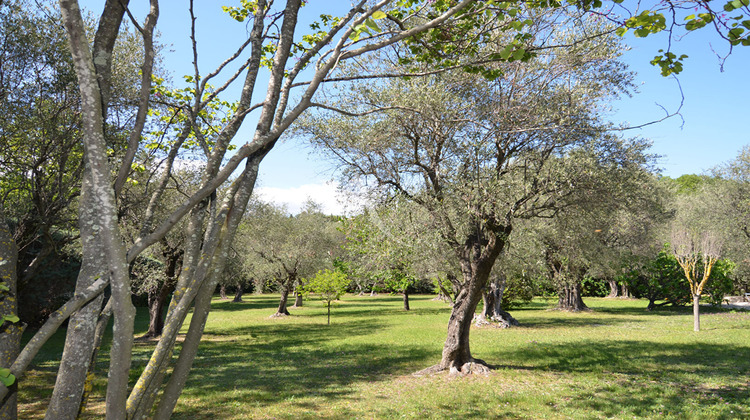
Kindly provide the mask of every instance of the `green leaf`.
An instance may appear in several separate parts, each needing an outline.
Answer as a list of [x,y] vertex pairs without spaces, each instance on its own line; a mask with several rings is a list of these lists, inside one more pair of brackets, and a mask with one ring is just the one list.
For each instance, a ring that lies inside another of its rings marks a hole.
[[371,18],[377,20],[385,18],[387,15],[383,12],[379,10],[372,14]]
[[10,290],[8,286],[4,283],[0,283],[0,291],[8,291]]
[[514,50],[513,57],[516,60],[520,60],[524,57],[525,53],[525,50],[523,49],[519,49],[515,51]]
[[16,377],[12,374],[10,370],[6,368],[0,368],[0,382],[2,382],[6,387],[10,387],[16,380]]
[[379,27],[375,22],[373,19],[368,18],[365,22],[366,25],[370,28],[377,32],[379,32],[381,31]]
[[618,36],[623,37],[626,33],[628,30],[628,29],[624,27],[620,27],[615,30],[617,31],[615,31]]
[[512,46],[508,45],[502,50],[501,50],[499,54],[500,56],[503,60],[507,60],[510,56],[512,51]]
[[634,33],[636,37],[645,37],[649,35],[649,30],[645,28],[642,28],[635,30]]
[[20,321],[19,317],[16,315],[6,315],[2,317],[2,320],[3,322],[8,321],[12,323],[16,323]]

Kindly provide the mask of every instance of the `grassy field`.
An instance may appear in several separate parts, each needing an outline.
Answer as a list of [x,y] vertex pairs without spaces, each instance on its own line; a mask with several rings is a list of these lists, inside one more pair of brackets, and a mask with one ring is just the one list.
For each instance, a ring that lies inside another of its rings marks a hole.
[[[490,376],[454,377],[443,375],[416,377],[412,373],[439,362],[450,310],[445,303],[432,301],[430,296],[414,296],[410,312],[403,311],[400,296],[356,297],[348,295],[333,308],[332,325],[327,326],[323,304],[312,300],[285,319],[269,319],[277,304],[277,296],[247,296],[245,304],[215,300],[199,355],[173,419],[232,419],[509,418],[652,418],[693,419],[750,418],[750,312],[733,312],[705,309],[700,333],[693,332],[691,309],[664,309],[648,313],[642,300],[585,299],[593,311],[575,314],[549,310],[553,301],[536,300],[527,308],[511,311],[523,326],[511,329],[479,328],[472,329],[472,354],[495,367]],[[35,361],[32,369],[21,385],[21,418],[41,418],[54,380],[56,361],[61,351],[62,335],[58,335]],[[97,418],[102,414],[106,358],[98,363],[99,378],[86,417]],[[145,365],[151,343],[136,343],[135,370]],[[148,314],[140,309],[137,328],[145,332]]]

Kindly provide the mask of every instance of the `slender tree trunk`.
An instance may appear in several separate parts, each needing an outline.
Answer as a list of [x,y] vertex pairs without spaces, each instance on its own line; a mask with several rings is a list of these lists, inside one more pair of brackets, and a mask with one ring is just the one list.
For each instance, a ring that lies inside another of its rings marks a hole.
[[226,290],[226,286],[222,284],[222,285],[219,286],[219,290],[220,298],[223,300],[228,300],[228,298]]
[[235,303],[239,303],[243,302],[242,296],[243,294],[243,287],[242,285],[238,285],[233,299],[232,302]]
[[693,297],[693,304],[694,326],[694,331],[700,331],[700,309],[699,305],[700,295],[694,294]]
[[[63,353],[51,399],[47,409],[46,419],[52,420],[76,419],[82,401],[85,381],[94,350],[95,335],[97,320],[102,308],[103,295],[99,295],[77,311],[71,316],[68,325]],[[98,227],[91,223],[95,206],[91,198],[91,191],[87,188],[82,188],[79,216],[82,247],[82,263],[74,292],[79,293],[93,284],[96,279],[106,271],[106,259],[102,254]],[[85,172],[84,179],[89,176]],[[84,181],[84,186],[89,184]]]
[[403,304],[404,310],[409,311],[410,309],[409,300],[408,291],[404,290],[403,295]]
[[609,280],[608,278],[608,283],[610,291],[608,296],[606,297],[609,298],[614,298],[618,296],[618,285],[616,280],[611,278]]
[[237,189],[235,194],[230,194],[231,202],[226,202],[222,209],[226,209],[225,223],[220,224],[225,228],[221,229],[218,249],[213,254],[211,274],[201,289],[195,301],[195,307],[192,319],[179,357],[156,410],[155,419],[169,419],[172,414],[186,381],[193,362],[197,354],[199,345],[210,309],[212,294],[219,280],[219,275],[225,267],[228,253],[238,227],[245,212],[257,178],[258,166],[264,155],[249,160],[241,177],[236,181]]
[[[18,252],[13,236],[4,220],[0,208],[0,280],[9,290],[0,292],[0,316],[17,316],[17,262]],[[21,336],[24,327],[19,323],[14,323],[7,321],[0,325],[0,368],[10,368],[19,353]],[[0,386],[6,394],[0,400],[0,419],[17,420],[17,401],[18,379],[14,382],[8,389],[0,382]]]
[[294,308],[298,308],[303,306],[303,298],[301,293],[297,292],[295,292],[295,302],[293,306]]

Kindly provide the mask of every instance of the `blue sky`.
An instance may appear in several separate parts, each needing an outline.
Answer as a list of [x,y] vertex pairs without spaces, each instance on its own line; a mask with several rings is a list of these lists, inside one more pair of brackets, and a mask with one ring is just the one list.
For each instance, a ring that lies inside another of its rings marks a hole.
[[[652,152],[661,155],[658,165],[664,175],[675,177],[688,173],[701,173],[736,156],[743,146],[750,143],[748,101],[750,86],[746,81],[750,67],[750,48],[737,47],[725,63],[722,72],[715,52],[726,53],[726,46],[709,30],[700,30],[673,44],[673,51],[689,56],[679,77],[684,97],[682,116],[640,129],[627,131],[625,135],[645,137],[653,142]],[[310,148],[296,139],[286,139],[272,150],[261,165],[259,189],[267,199],[286,202],[292,210],[308,196],[325,203],[330,212],[340,211],[333,197],[335,187],[327,183],[331,178],[332,170],[325,160],[311,154]],[[637,74],[636,81],[640,92],[631,98],[625,98],[612,104],[614,110],[610,120],[636,125],[659,119],[664,115],[663,107],[671,112],[676,111],[681,100],[680,90],[675,80],[663,77],[649,62],[667,42],[665,34],[639,39],[627,34],[625,40],[632,48],[623,58]],[[229,56],[244,41],[247,30],[244,24],[234,21],[221,11],[221,4],[233,4],[228,1],[196,1],[198,21],[199,65],[204,75]],[[167,45],[164,61],[175,79],[192,72],[192,53],[189,38],[189,18],[187,2],[172,2],[162,4],[158,27],[161,33],[161,41]],[[309,22],[321,13],[340,14],[348,10],[349,0],[311,0],[303,10],[302,19]],[[253,121],[248,119],[236,142],[243,143],[252,135]],[[88,0],[83,5],[99,3]]]

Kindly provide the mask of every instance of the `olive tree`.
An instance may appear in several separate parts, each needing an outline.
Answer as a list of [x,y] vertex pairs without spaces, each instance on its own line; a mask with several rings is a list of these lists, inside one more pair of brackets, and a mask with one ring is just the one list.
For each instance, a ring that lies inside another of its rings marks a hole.
[[[595,42],[589,40],[590,33],[603,29],[587,25],[585,30],[554,33],[554,25],[549,21],[537,27],[537,36],[553,46],[557,40],[576,47],[538,51],[537,58],[500,65],[495,69],[503,76],[493,81],[458,73],[445,74],[421,79],[400,79],[354,88],[356,102],[347,97],[347,106],[333,100],[326,104],[333,111],[312,117],[304,127],[316,143],[329,152],[341,165],[344,180],[355,180],[387,196],[400,196],[420,206],[429,216],[428,222],[451,252],[461,269],[461,277],[454,280],[457,290],[441,362],[433,369],[467,373],[487,371],[486,365],[472,356],[469,344],[469,331],[476,308],[495,262],[506,246],[516,220],[554,214],[578,188],[585,188],[589,168],[578,159],[568,158],[572,152],[592,156],[590,160],[604,162],[615,159],[620,142],[601,134],[608,128],[597,116],[598,105],[629,87],[630,75],[617,59],[621,51],[616,38],[604,35]],[[532,51],[534,38],[533,34],[525,51]],[[552,22],[565,20],[558,14]]]
[[343,241],[341,232],[337,228],[339,223],[336,219],[322,213],[315,203],[309,201],[298,215],[289,215],[284,207],[256,201],[248,213],[247,219],[238,236],[239,243],[244,248],[246,255],[253,267],[253,273],[259,281],[271,280],[277,285],[281,294],[279,305],[274,317],[289,315],[287,307],[289,294],[304,283],[304,279],[311,277],[317,272],[331,266]]

